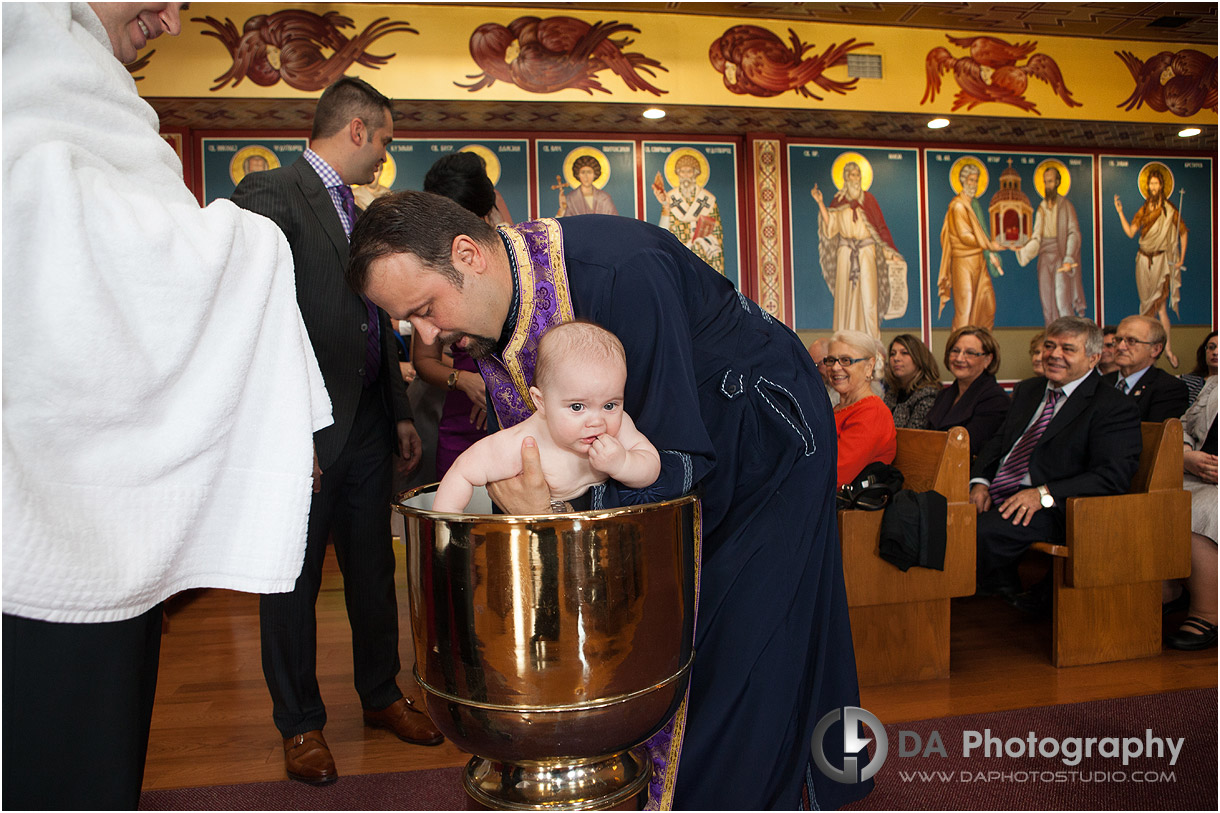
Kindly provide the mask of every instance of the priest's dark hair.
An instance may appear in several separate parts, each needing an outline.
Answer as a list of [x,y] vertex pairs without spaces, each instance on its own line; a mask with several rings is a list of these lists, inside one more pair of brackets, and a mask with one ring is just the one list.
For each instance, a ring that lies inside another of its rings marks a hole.
[[383,196],[375,200],[358,219],[351,236],[349,265],[346,274],[348,285],[362,295],[367,287],[370,264],[383,257],[398,254],[413,254],[428,268],[444,274],[459,287],[462,283],[461,276],[452,265],[453,240],[464,234],[484,246],[493,247],[500,239],[495,230],[482,219],[448,198],[426,192],[404,191]]

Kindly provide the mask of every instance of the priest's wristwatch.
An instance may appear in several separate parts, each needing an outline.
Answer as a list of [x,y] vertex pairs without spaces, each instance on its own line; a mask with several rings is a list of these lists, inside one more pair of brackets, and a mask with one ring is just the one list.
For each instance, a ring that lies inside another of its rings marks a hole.
[[1037,488],[1040,495],[1040,503],[1043,508],[1053,508],[1056,504],[1054,497],[1050,493],[1048,488],[1046,485],[1042,485]]
[[461,371],[455,370],[449,374],[447,381],[447,386],[449,391],[455,390],[457,386],[459,373]]

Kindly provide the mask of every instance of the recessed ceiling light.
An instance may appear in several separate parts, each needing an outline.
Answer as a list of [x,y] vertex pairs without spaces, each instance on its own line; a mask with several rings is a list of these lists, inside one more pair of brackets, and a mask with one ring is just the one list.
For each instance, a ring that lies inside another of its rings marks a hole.
[[947,118],[938,118],[931,120],[927,123],[927,127],[931,129],[940,129],[946,127],[951,123]]
[[1196,136],[1201,133],[1201,129],[1196,127],[1188,127],[1178,131],[1178,136],[1184,138]]
[[663,110],[658,108],[649,108],[642,112],[643,117],[647,119],[660,119],[665,117],[667,113]]

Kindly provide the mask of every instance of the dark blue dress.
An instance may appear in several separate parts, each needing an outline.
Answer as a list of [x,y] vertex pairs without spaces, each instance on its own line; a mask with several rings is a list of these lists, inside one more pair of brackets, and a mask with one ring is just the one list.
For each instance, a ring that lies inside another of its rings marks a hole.
[[[810,760],[812,730],[824,713],[859,702],[835,511],[836,436],[831,408],[821,378],[797,335],[749,300],[666,231],[629,218],[586,214],[560,220],[574,313],[612,330],[625,345],[628,373],[624,408],[661,453],[662,472],[654,487],[634,491],[608,484],[603,497],[607,506],[674,498],[700,485],[703,499],[703,564],[691,693],[674,806],[680,809],[797,809]],[[834,808],[867,794],[872,782],[844,786],[813,770],[815,807]],[[829,762],[842,765],[842,736],[825,738]]]

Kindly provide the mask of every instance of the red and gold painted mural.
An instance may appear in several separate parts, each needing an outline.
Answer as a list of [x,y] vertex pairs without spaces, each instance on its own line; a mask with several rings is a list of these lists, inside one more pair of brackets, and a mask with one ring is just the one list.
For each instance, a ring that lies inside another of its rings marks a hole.
[[[1216,48],[1166,49],[1160,43],[1044,36],[1035,41],[1008,40],[978,32],[822,23],[791,23],[785,37],[763,26],[724,17],[644,12],[617,19],[568,3],[562,15],[543,16],[506,6],[383,4],[304,5],[215,3],[185,23],[181,37],[158,41],[158,51],[140,69],[142,92],[150,96],[264,98],[313,95],[340,74],[361,75],[389,96],[398,99],[566,102],[597,98],[608,103],[635,103],[652,96],[680,105],[817,109],[844,107],[861,111],[1052,117],[1088,121],[1192,121],[1215,124]],[[866,56],[879,71],[854,73],[848,62]],[[1134,86],[1113,81],[1116,75],[1133,77]]]

